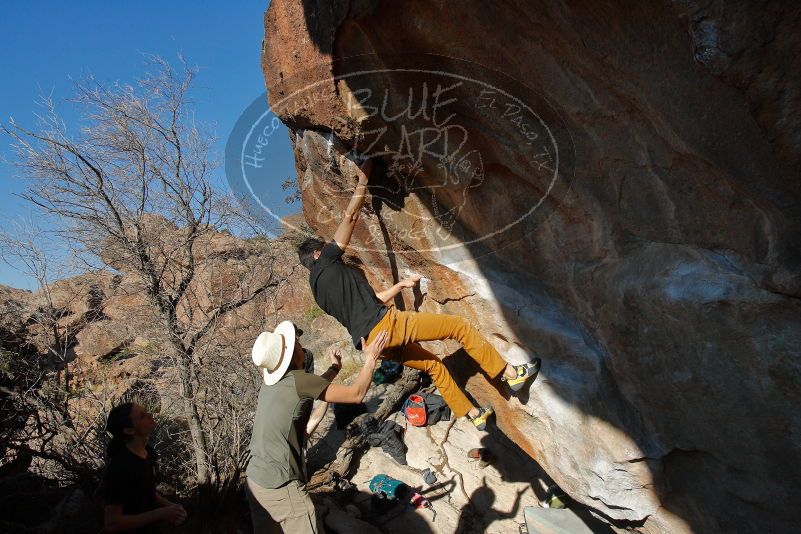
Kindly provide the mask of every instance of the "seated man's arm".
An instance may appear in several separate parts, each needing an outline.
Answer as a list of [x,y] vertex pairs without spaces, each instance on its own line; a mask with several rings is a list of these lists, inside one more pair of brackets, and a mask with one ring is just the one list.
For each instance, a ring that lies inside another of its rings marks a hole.
[[[365,359],[363,367],[352,384],[348,385],[331,384],[324,390],[318,398],[327,402],[354,404],[361,403],[369,388],[377,361],[387,342],[389,337],[386,331],[381,331],[376,338],[363,351]],[[365,347],[366,342],[362,338],[362,347]]]
[[122,514],[122,504],[111,504],[104,507],[104,531],[108,533],[120,533],[134,531],[142,527],[161,521],[168,521],[181,516],[177,505],[157,508],[150,511],[137,514]]
[[187,513],[185,509],[182,505],[174,503],[163,496],[160,493],[156,492],[155,497],[156,497],[156,501],[159,507],[176,507],[177,509],[173,514],[171,521],[172,524],[175,525],[181,524],[187,517]]
[[416,274],[407,278],[387,289],[376,293],[376,297],[381,301],[387,304],[392,301],[397,294],[404,288],[413,288],[421,278],[422,275]]
[[371,160],[366,160],[357,171],[358,181],[355,191],[343,215],[343,217],[334,235],[334,240],[341,250],[345,250],[351,238],[355,225],[358,220],[360,210],[364,204],[368,179],[372,166]]

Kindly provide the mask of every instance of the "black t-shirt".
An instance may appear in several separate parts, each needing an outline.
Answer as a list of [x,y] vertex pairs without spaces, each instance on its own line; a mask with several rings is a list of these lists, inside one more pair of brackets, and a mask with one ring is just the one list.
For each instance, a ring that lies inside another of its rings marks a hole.
[[[156,500],[156,473],[155,454],[152,449],[148,449],[148,458],[144,459],[130,451],[127,447],[123,447],[121,451],[110,458],[107,467],[104,480],[105,505],[122,505],[122,515],[133,515],[150,511],[158,507]],[[140,534],[157,534],[162,532],[155,523],[133,531]]]
[[360,348],[360,337],[366,337],[383,316],[387,309],[377,297],[367,281],[354,270],[343,264],[341,257],[344,251],[333,241],[324,245],[319,258],[312,265],[310,272],[310,283],[313,294],[317,303],[323,311],[337,319],[350,332],[355,348]]

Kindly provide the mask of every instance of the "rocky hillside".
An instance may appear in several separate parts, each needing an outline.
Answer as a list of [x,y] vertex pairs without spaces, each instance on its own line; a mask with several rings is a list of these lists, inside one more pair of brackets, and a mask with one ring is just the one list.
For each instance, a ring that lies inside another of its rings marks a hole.
[[[98,271],[55,282],[49,288],[49,296],[42,291],[33,293],[0,286],[0,324],[9,349],[28,343],[56,369],[68,363],[74,387],[87,387],[114,400],[141,381],[170,380],[168,356],[170,352],[156,313],[148,302],[134,273],[123,271]],[[297,256],[291,238],[286,237],[275,240],[240,240],[222,232],[207,237],[198,247],[199,276],[193,283],[197,288],[189,291],[187,314],[199,317],[220,298],[229,298],[237,292],[237,273],[250,264],[274,260],[276,275],[284,280],[275,291],[265,293],[229,315],[211,331],[209,342],[229,349],[231,358],[242,358],[242,369],[248,370],[253,339],[264,329],[272,328],[281,320],[291,320],[308,331],[314,330],[312,324],[322,315],[308,289],[307,271],[297,266]],[[356,350],[345,345],[344,328],[326,323],[320,336],[308,336],[304,342],[320,358],[331,344],[338,342],[345,349],[346,357]],[[61,349],[53,347],[53,331],[45,327],[51,317],[56,319],[55,330],[67,346]],[[164,231],[179,234],[180,229],[172,228]]]
[[608,1],[504,2],[273,0],[266,14],[263,66],[271,107],[291,130],[306,222],[329,239],[354,183],[352,169],[341,157],[353,150],[376,159],[370,203],[353,240],[354,250],[375,285],[391,284],[410,269],[426,276],[420,291],[399,306],[469,316],[508,359],[520,361],[539,353],[545,361],[541,375],[532,390],[512,399],[464,365],[471,394],[496,406],[500,431],[538,462],[571,497],[599,511],[617,525],[653,532],[790,532],[801,519],[797,483],[801,478],[801,417],[797,409],[801,388],[801,267],[801,121],[799,8],[782,1],[624,3]]

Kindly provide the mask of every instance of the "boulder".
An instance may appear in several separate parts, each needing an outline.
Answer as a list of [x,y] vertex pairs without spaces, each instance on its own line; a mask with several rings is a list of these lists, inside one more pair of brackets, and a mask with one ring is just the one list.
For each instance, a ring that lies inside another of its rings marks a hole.
[[8,350],[20,344],[24,339],[26,330],[24,320],[26,305],[30,300],[31,296],[31,292],[6,286],[0,285],[0,334],[0,347]]
[[[406,308],[468,316],[510,362],[543,356],[542,372],[533,388],[513,398],[461,363],[454,366],[475,398],[495,405],[499,429],[574,499],[593,508],[617,526],[651,532],[791,532],[801,519],[801,498],[795,488],[801,477],[801,416],[796,408],[801,392],[801,187],[798,177],[801,102],[799,56],[801,33],[792,29],[801,8],[776,0],[757,3],[718,0],[626,5],[610,1],[484,3],[273,0],[266,14],[262,64],[272,109],[290,129],[306,223],[330,240],[356,180],[346,157],[364,153],[375,160],[368,203],[351,242],[353,260],[375,286],[390,285],[412,270],[426,277],[417,291],[395,301]],[[441,343],[437,352],[447,355],[456,347]]]
[[75,348],[75,352],[78,357],[91,360],[112,356],[122,350],[125,345],[133,339],[132,333],[128,331],[124,324],[116,323],[106,320],[91,323],[84,327],[76,336],[78,344]]

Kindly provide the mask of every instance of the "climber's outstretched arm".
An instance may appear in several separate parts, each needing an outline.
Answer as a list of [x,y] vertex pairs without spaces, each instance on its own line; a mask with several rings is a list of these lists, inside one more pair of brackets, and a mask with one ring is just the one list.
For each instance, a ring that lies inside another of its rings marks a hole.
[[415,274],[401,281],[387,289],[376,293],[377,298],[386,304],[392,301],[397,294],[404,288],[413,288],[421,278],[420,274]]
[[351,238],[355,225],[358,220],[360,210],[364,203],[369,176],[372,168],[372,164],[371,160],[366,160],[357,170],[358,182],[353,195],[343,215],[343,217],[334,235],[334,239],[340,249],[345,250]]

